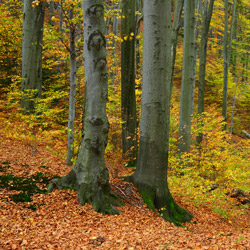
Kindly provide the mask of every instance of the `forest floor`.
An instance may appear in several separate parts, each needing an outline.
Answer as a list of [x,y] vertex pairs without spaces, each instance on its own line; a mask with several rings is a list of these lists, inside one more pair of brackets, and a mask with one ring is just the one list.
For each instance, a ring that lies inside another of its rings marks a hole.
[[[68,190],[61,191],[57,190],[46,194],[45,189],[50,179],[55,175],[63,176],[69,172],[71,167],[65,165],[61,157],[57,156],[52,148],[55,141],[51,141],[49,149],[46,144],[33,145],[6,135],[6,132],[0,131],[0,249],[65,249],[69,250],[74,249],[150,249],[232,249],[245,250],[250,249],[250,209],[245,209],[244,213],[235,217],[229,221],[203,204],[198,205],[188,201],[188,197],[174,196],[177,203],[191,212],[195,216],[191,223],[186,223],[183,228],[175,226],[159,217],[152,211],[146,208],[137,192],[130,184],[118,179],[111,178],[111,186],[115,194],[124,198],[125,205],[119,208],[121,215],[103,215],[95,212],[90,205],[80,206],[75,192]],[[122,167],[121,176],[130,171]],[[14,202],[19,200],[27,202]]]

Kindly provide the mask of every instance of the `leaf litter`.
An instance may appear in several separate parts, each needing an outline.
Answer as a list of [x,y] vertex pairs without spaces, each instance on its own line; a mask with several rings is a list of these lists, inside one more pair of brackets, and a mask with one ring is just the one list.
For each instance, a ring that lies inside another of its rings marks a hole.
[[[124,206],[119,209],[123,212],[119,215],[103,215],[94,211],[91,205],[80,206],[75,192],[68,190],[56,190],[48,194],[37,193],[32,195],[32,202],[15,202],[9,197],[21,192],[1,187],[0,192],[0,249],[95,249],[126,249],[130,250],[149,249],[230,249],[245,250],[250,249],[250,230],[249,226],[250,212],[247,208],[244,214],[236,216],[232,221],[228,221],[204,205],[195,206],[192,202],[188,202],[186,198],[175,195],[176,201],[183,207],[189,210],[195,216],[191,223],[184,224],[185,228],[179,228],[157,216],[153,211],[147,209],[133,185],[111,177],[111,185],[113,192],[125,202]],[[23,141],[5,137],[0,131],[0,154],[1,176],[8,174],[18,177],[30,178],[37,173],[52,177],[56,175],[63,176],[70,171],[71,167],[66,166],[60,157],[54,155],[43,145],[38,145],[36,155],[32,154]],[[42,183],[38,184],[39,188],[43,188]],[[124,169],[123,176],[128,170]]]

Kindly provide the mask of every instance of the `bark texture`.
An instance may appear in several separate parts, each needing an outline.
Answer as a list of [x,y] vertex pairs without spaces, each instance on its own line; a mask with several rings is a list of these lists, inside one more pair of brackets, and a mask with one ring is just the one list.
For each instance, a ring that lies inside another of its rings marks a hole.
[[25,112],[31,112],[34,108],[35,102],[35,98],[41,98],[42,82],[42,54],[43,32],[43,28],[45,8],[45,2],[41,1],[38,5],[32,6],[32,0],[24,0],[23,9],[23,28],[22,51],[22,73],[21,90],[22,92],[21,103],[20,103]]
[[134,174],[127,179],[132,181],[138,189],[149,208],[156,209],[163,218],[178,225],[180,222],[188,221],[192,218],[191,214],[177,205],[170,193],[167,182],[168,148],[169,112],[170,106],[169,99],[165,97],[169,94],[170,88],[170,80],[166,81],[167,77],[167,62],[171,62],[167,58],[170,54],[171,47],[167,45],[166,35],[171,36],[170,25],[170,18],[168,18],[171,14],[170,1],[156,1],[146,0],[144,3],[144,18],[143,33],[144,37],[143,44],[144,49],[143,58],[143,81],[141,111],[140,142],[139,155],[137,167]]
[[60,189],[65,188],[70,188],[75,189],[78,193],[78,199],[83,206],[86,203],[92,204],[96,212],[115,214],[120,212],[112,206],[118,204],[118,202],[111,192],[109,182],[109,175],[105,164],[104,155],[108,137],[108,122],[106,114],[107,89],[108,85],[108,76],[106,62],[106,41],[104,36],[105,32],[104,17],[104,9],[102,0],[83,0],[84,26],[84,41],[85,73],[85,103],[84,126],[84,135],[76,163],[70,173],[66,176],[60,179],[53,180],[49,187],[49,192],[53,189],[55,185]]
[[128,159],[131,163],[135,163],[137,155],[137,145],[136,130],[137,126],[136,113],[135,81],[135,23],[135,0],[122,0],[122,14],[124,17],[121,21],[121,31],[123,39],[121,50],[121,98],[122,120],[122,135],[123,155],[127,154]]

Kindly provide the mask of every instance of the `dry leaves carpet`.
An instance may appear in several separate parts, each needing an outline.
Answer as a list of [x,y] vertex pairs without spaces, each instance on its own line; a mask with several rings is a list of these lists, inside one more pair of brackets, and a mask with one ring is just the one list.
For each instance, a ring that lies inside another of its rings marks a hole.
[[[0,188],[0,249],[72,249],[144,249],[232,249],[245,250],[250,249],[250,210],[243,215],[234,219],[231,224],[214,212],[202,205],[198,207],[183,201],[182,197],[175,197],[178,203],[193,213],[195,217],[191,223],[185,224],[186,228],[179,228],[165,221],[144,206],[134,188],[127,183],[115,179],[111,179],[112,188],[115,193],[125,197],[125,206],[119,208],[122,213],[116,216],[104,215],[95,212],[90,205],[80,206],[76,195],[73,191],[60,191],[56,190],[49,194],[35,194],[29,205],[34,205],[38,208],[34,211],[28,208],[22,202],[16,203],[10,199],[9,195],[16,191],[12,191]],[[7,138],[0,132],[0,163],[9,162],[8,172],[18,176],[31,175],[38,172],[64,176],[70,169],[60,158],[55,156],[42,145],[38,146],[35,153],[21,141]],[[48,166],[47,169],[40,166]]]

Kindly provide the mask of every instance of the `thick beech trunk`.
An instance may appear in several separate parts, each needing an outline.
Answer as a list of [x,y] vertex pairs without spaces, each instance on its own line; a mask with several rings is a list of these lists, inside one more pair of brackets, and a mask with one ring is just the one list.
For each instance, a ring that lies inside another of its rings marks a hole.
[[43,32],[43,28],[45,8],[45,2],[41,1],[38,6],[32,6],[32,0],[24,0],[23,11],[23,29],[22,52],[22,71],[21,90],[22,92],[21,103],[20,103],[25,112],[31,112],[34,108],[35,103],[35,99],[41,97],[42,83],[42,52]]
[[122,121],[122,136],[123,154],[126,155],[131,163],[135,163],[137,155],[137,145],[136,130],[137,126],[136,115],[136,108],[135,85],[135,23],[135,0],[122,0],[122,14],[124,17],[121,22],[121,31],[123,40],[121,50],[121,99]]
[[50,192],[56,184],[59,189],[70,188],[77,190],[78,194],[78,198],[82,205],[86,203],[92,204],[95,210],[102,213],[106,213],[115,214],[119,212],[112,206],[119,204],[111,193],[110,188],[108,171],[105,165],[104,154],[108,136],[108,122],[106,114],[106,107],[108,83],[108,76],[106,62],[106,41],[104,36],[105,32],[103,0],[83,0],[84,26],[84,47],[85,69],[85,103],[84,126],[84,135],[76,164],[68,175],[60,179],[53,180],[49,187]]
[[143,44],[144,51],[143,56],[143,80],[141,112],[140,141],[139,155],[137,167],[133,175],[127,179],[132,181],[138,189],[148,207],[158,211],[163,218],[178,225],[180,222],[188,221],[192,218],[191,214],[177,205],[170,193],[167,182],[168,150],[169,111],[170,107],[169,99],[165,96],[169,94],[170,88],[170,80],[166,81],[167,77],[167,62],[170,63],[170,53],[171,47],[167,45],[166,35],[171,36],[170,22],[171,10],[170,0],[166,1],[158,1],[146,0],[144,3],[144,18],[143,33],[144,37]]

